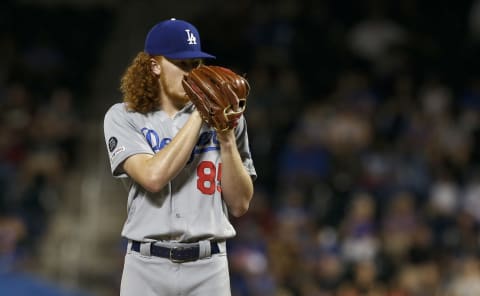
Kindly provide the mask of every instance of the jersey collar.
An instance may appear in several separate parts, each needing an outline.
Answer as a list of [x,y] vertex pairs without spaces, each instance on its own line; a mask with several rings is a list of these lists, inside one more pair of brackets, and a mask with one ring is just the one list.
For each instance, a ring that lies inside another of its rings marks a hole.
[[192,102],[188,102],[180,111],[179,109],[179,113],[191,113],[193,112],[195,108],[193,103]]

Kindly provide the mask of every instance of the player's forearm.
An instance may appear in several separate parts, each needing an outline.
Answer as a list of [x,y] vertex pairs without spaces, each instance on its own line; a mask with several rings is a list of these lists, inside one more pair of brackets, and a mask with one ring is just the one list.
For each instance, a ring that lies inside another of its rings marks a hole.
[[186,164],[197,141],[202,122],[201,118],[198,114],[198,112],[194,112],[184,126],[172,140],[168,145],[154,155],[135,161],[127,160],[124,167],[128,174],[138,183],[147,190],[153,192],[159,191],[175,177]]
[[183,128],[179,132],[165,148],[161,150],[152,158],[150,160],[148,165],[153,183],[154,181],[161,190],[168,182],[175,177],[186,164],[197,141],[201,126],[202,120],[198,113],[194,112]]
[[222,176],[221,179],[222,195],[228,207],[231,214],[237,217],[245,214],[249,207],[250,202],[253,195],[253,181],[244,167],[235,142],[235,138],[232,133],[228,138],[221,141]]

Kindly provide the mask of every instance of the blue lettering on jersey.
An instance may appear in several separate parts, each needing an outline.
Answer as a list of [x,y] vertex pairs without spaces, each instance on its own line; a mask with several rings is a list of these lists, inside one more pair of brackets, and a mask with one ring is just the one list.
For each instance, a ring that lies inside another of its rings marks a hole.
[[[219,141],[218,143],[217,135],[215,131],[206,131],[201,134],[192,152],[187,164],[191,162],[196,154],[200,154],[205,153],[211,151],[220,150]],[[141,130],[147,142],[154,152],[156,153],[162,149],[173,140],[170,138],[163,138],[160,140],[158,133],[154,130],[146,128],[142,128]]]
[[159,140],[159,136],[157,132],[155,130],[144,128],[142,128],[142,132],[147,142],[155,153],[159,151],[164,148],[167,144],[171,142],[171,138],[164,138],[161,140]]
[[196,154],[200,154],[212,151],[220,150],[219,141],[218,143],[217,135],[215,131],[206,131],[201,134],[195,146],[187,163],[188,164],[191,162]]
[[202,133],[199,138],[192,153],[194,154],[198,154],[214,150],[219,150],[219,143],[217,139],[217,135],[215,131],[208,131]]

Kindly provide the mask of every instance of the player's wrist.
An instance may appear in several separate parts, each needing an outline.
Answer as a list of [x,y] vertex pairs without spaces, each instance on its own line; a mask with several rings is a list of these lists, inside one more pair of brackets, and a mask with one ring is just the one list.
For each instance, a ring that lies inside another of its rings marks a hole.
[[217,131],[217,140],[220,142],[221,146],[223,143],[224,145],[231,144],[235,144],[235,137],[233,129],[229,129],[231,130],[221,131]]

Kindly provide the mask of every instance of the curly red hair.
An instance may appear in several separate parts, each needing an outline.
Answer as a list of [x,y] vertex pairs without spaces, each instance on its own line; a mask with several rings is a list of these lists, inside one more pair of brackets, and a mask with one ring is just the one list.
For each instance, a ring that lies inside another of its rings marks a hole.
[[160,88],[159,90],[158,76],[153,73],[151,69],[151,63],[150,61],[153,57],[146,53],[140,51],[126,70],[121,79],[120,89],[123,95],[123,101],[127,104],[128,109],[145,114],[159,109],[160,104],[159,97]]

